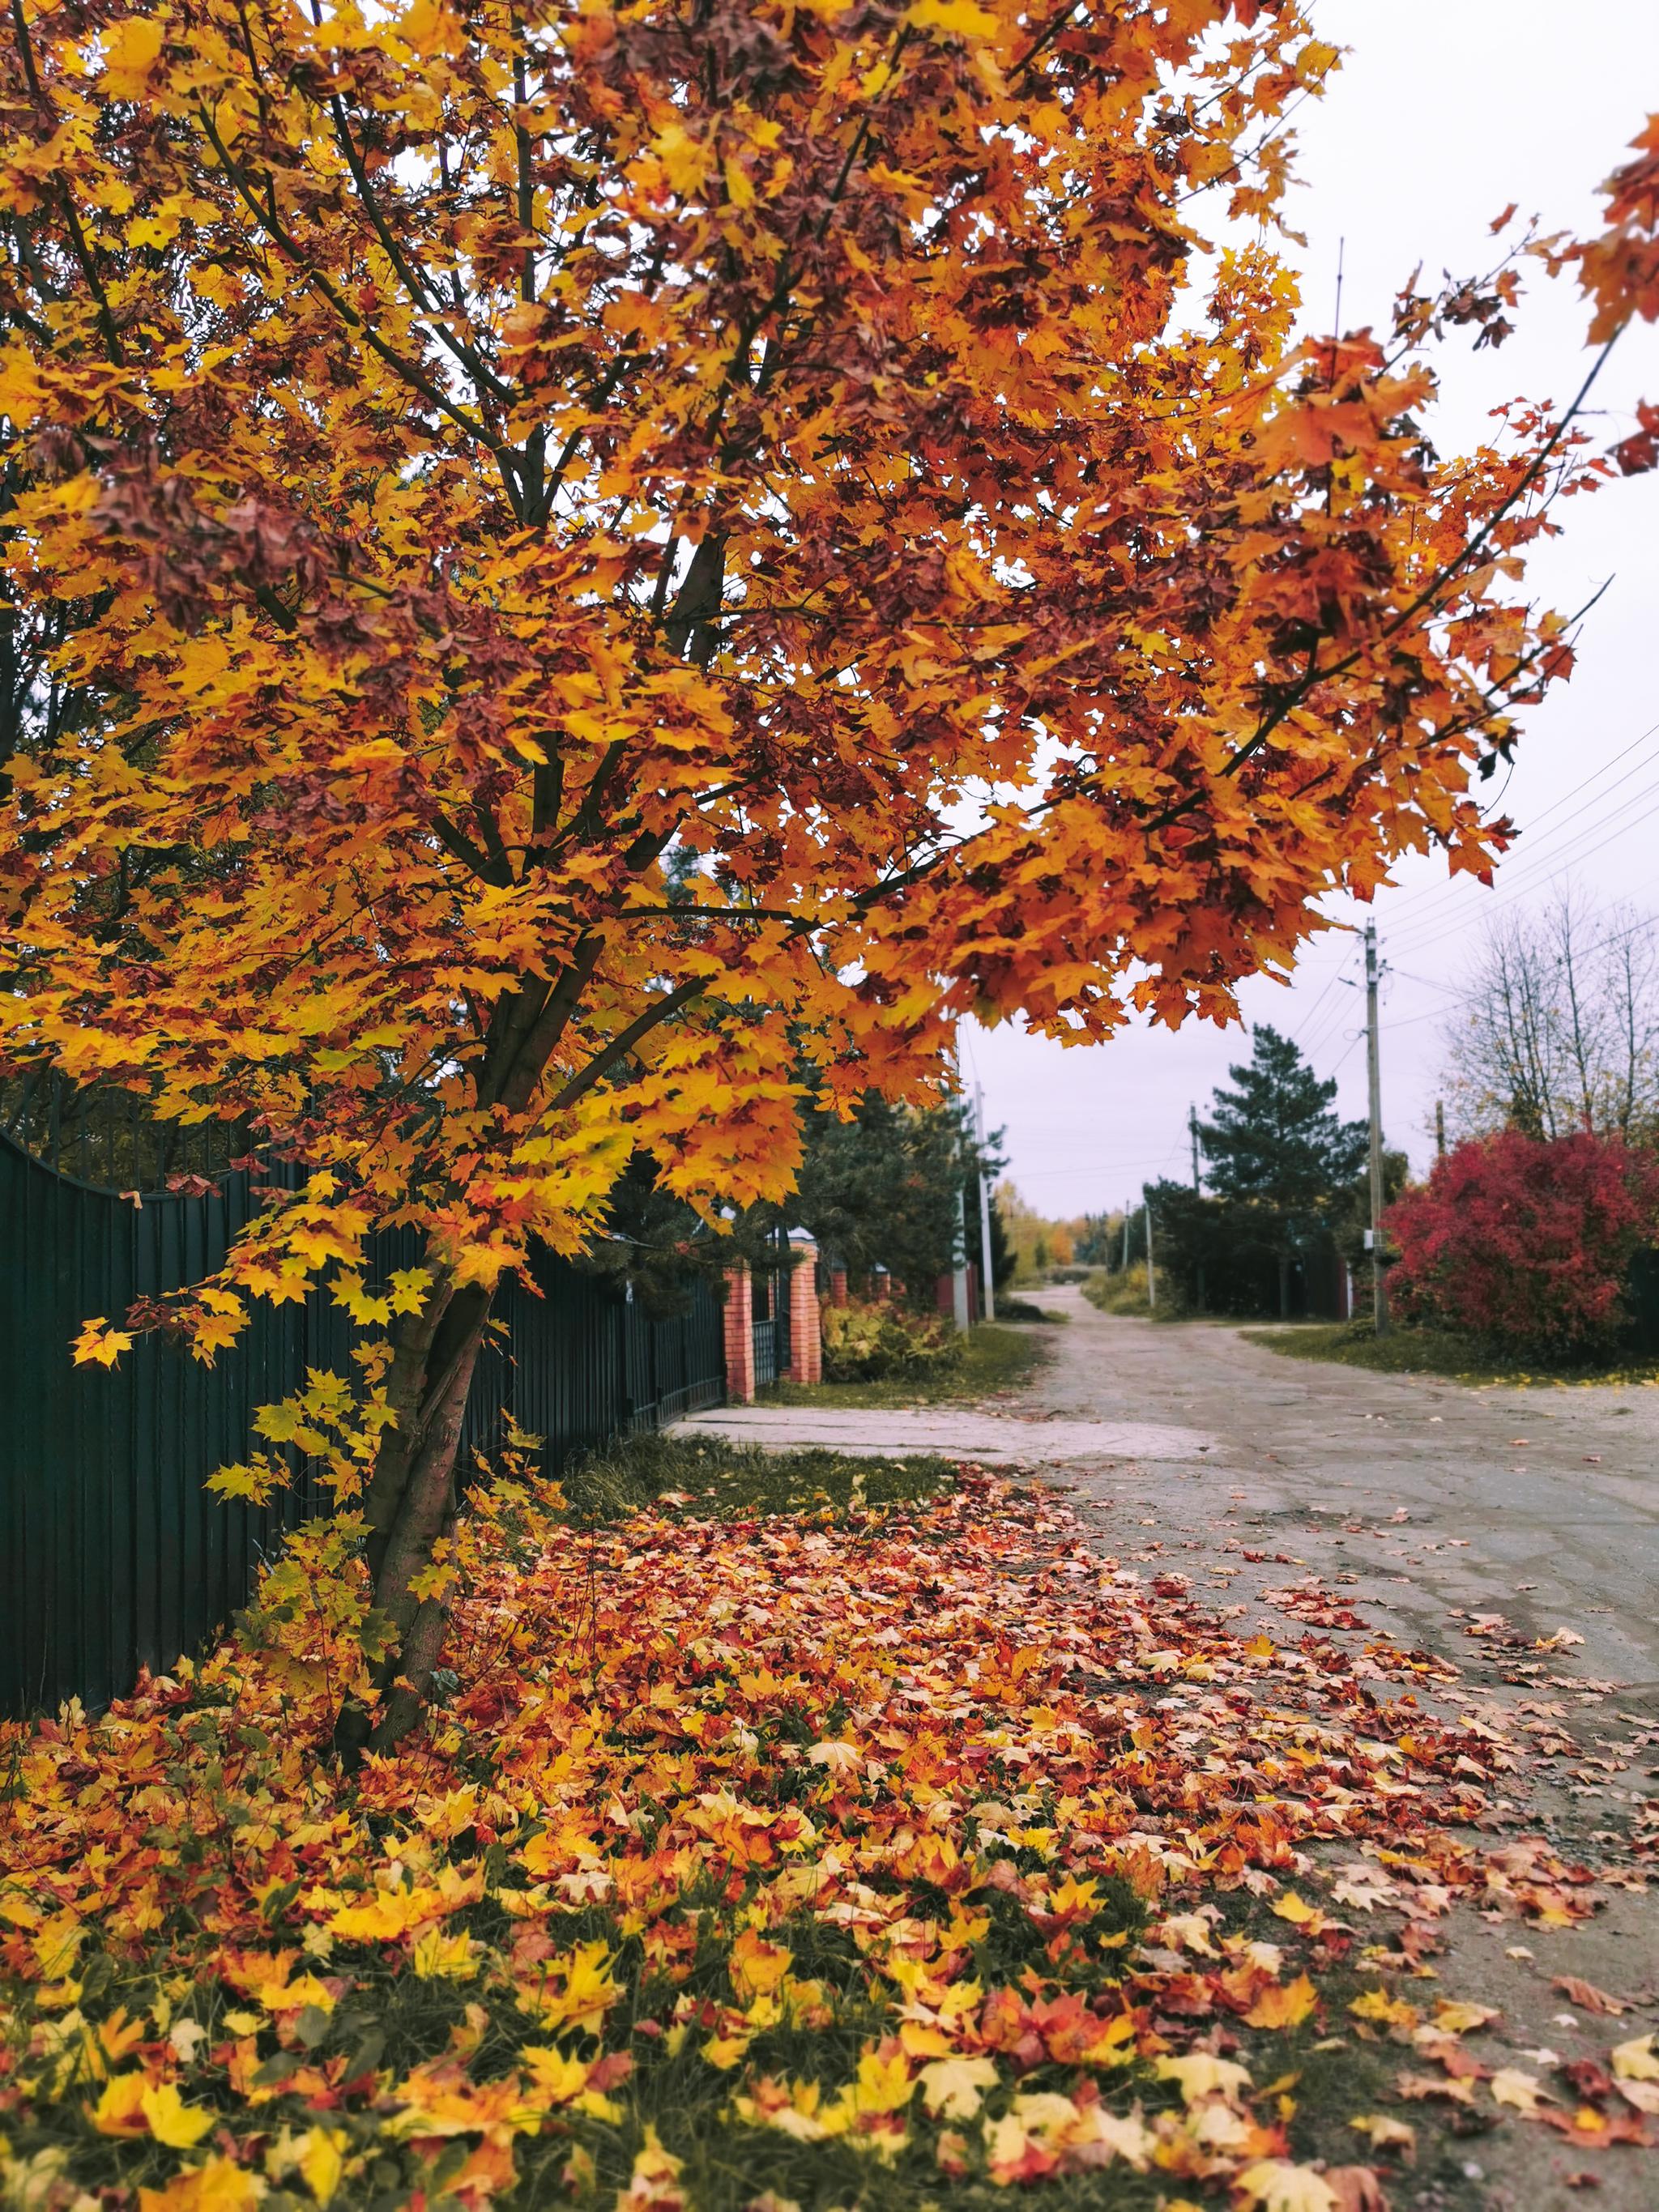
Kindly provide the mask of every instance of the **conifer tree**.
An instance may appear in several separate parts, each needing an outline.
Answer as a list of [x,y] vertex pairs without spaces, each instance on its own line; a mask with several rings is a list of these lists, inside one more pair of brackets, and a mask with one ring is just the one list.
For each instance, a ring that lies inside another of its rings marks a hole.
[[1216,1089],[1212,1121],[1199,1125],[1212,1190],[1221,1198],[1257,1200],[1291,1210],[1316,1206],[1358,1172],[1365,1159],[1368,1131],[1364,1121],[1343,1122],[1332,1109],[1337,1087],[1334,1078],[1322,1081],[1307,1065],[1295,1042],[1264,1024],[1254,1027],[1252,1060],[1228,1070],[1235,1090]]

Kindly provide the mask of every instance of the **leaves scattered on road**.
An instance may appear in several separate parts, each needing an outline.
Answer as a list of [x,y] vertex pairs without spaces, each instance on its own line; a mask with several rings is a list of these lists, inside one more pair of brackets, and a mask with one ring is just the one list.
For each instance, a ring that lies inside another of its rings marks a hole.
[[[1468,1824],[1488,1802],[1492,1729],[1428,1717],[1414,1697],[1444,1664],[1376,1640],[1354,1658],[1311,1627],[1291,1646],[1230,1634],[1176,1576],[1144,1582],[1088,1546],[1063,1504],[969,1468],[951,1492],[884,1507],[720,1517],[690,1497],[597,1532],[569,1524],[556,1493],[501,1483],[459,1526],[452,1704],[418,1745],[348,1781],[325,1757],[345,1632],[295,1603],[262,1655],[233,1644],[89,1720],[76,1711],[0,1741],[0,1959],[11,1983],[0,2084],[9,2187],[30,2204],[192,2207],[544,2203],[563,2192],[636,2211],[855,2201],[879,2174],[884,2203],[920,2206],[946,2184],[1027,2186],[1112,2166],[1146,2199],[1317,2209],[1382,2203],[1378,2171],[1413,2152],[1421,2111],[1487,2109],[1570,2126],[1578,2144],[1642,2141],[1659,2067],[1640,2039],[1610,2054],[1605,2094],[1563,2098],[1470,2052],[1492,2014],[1419,1988],[1455,1900],[1535,1927],[1571,1927],[1595,1909],[1590,1877],[1535,1839],[1492,1850]],[[1322,2051],[1339,2053],[1353,2085],[1335,2124],[1364,2136],[1373,2164],[1319,2172],[1295,2083]],[[1353,2070],[1392,2042],[1399,2067]]]

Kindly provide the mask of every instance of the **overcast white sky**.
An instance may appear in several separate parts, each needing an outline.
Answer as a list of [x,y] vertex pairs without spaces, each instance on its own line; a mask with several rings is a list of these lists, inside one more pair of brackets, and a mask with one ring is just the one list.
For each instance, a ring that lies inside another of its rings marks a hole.
[[[1391,297],[1420,259],[1427,280],[1485,271],[1496,257],[1488,226],[1509,202],[1582,235],[1597,222],[1596,190],[1659,99],[1658,0],[1314,0],[1316,27],[1348,55],[1328,98],[1299,111],[1300,178],[1292,220],[1310,241],[1301,261],[1309,322],[1330,328],[1340,241],[1344,265],[1342,323],[1385,325]],[[1567,506],[1565,534],[1532,565],[1529,586],[1564,611],[1613,580],[1584,626],[1577,673],[1530,717],[1504,804],[1523,833],[1488,891],[1427,861],[1406,866],[1374,908],[1390,978],[1385,988],[1382,1051],[1385,1133],[1425,1167],[1443,1053],[1439,1031],[1468,968],[1483,917],[1505,902],[1546,897],[1565,872],[1597,902],[1623,897],[1659,908],[1652,856],[1659,836],[1659,685],[1651,671],[1659,618],[1659,475],[1645,475]],[[1193,1022],[1176,1033],[1140,1027],[1102,1047],[1066,1048],[1011,1028],[963,1030],[963,1073],[984,1085],[988,1124],[1005,1127],[1012,1175],[1032,1205],[1058,1217],[1115,1206],[1158,1175],[1189,1172],[1187,1115],[1249,1049],[1245,1035]],[[1479,439],[1490,407],[1516,394],[1565,403],[1586,373],[1585,315],[1576,286],[1531,278],[1515,336],[1498,352],[1444,349],[1443,404],[1431,429],[1443,453]],[[1363,994],[1338,980],[1360,973],[1356,939],[1332,934],[1310,952],[1291,988],[1257,981],[1241,994],[1246,1015],[1293,1034],[1321,1074],[1337,1076],[1339,1110],[1352,1117],[1366,1109]],[[1648,325],[1626,333],[1596,387],[1598,446],[1627,434],[1638,398],[1659,398],[1659,331]]]

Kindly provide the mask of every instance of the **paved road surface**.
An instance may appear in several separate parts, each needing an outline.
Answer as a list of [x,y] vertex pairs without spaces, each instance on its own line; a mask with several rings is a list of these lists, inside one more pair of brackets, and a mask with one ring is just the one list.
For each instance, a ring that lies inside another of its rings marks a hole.
[[[1044,1292],[1071,1320],[1042,1332],[1053,1361],[1011,1405],[853,1416],[764,1407],[722,1416],[723,1428],[771,1444],[820,1440],[867,1449],[942,1449],[1025,1462],[1068,1486],[1096,1543],[1128,1571],[1180,1571],[1249,1631],[1259,1618],[1280,1644],[1303,1633],[1283,1600],[1299,1583],[1352,1601],[1371,1634],[1446,1654],[1464,1671],[1462,1687],[1420,1702],[1482,1716],[1544,1755],[1504,1779],[1513,1798],[1493,1797],[1483,1826],[1554,1837],[1568,1852],[1612,1850],[1659,1784],[1659,1389],[1474,1389],[1430,1377],[1395,1377],[1278,1356],[1221,1324],[1164,1325],[1101,1316],[1074,1291]],[[1570,1932],[1486,1923],[1468,1905],[1454,1909],[1440,1971],[1445,1988],[1504,2008],[1486,2061],[1537,2069],[1528,2052],[1547,2044],[1564,2057],[1605,2057],[1609,2042],[1659,2027],[1659,1894],[1615,1891],[1594,1922]],[[1418,2172],[1389,2179],[1389,2202],[1401,2212],[1562,2212],[1591,2200],[1612,2212],[1650,2212],[1659,2203],[1659,2150],[1591,2153],[1516,2122],[1487,2136],[1439,2142]],[[1551,1982],[1571,1974],[1639,2000],[1617,2023],[1574,2014]],[[1497,1619],[1508,1644],[1464,1632]],[[1358,1652],[1366,1630],[1332,1633]],[[1562,1632],[1572,1639],[1541,1652],[1536,1640]],[[1580,2195],[1585,2170],[1595,2174],[1595,2198]]]
[[1105,1422],[1024,1416],[1006,1410],[936,1407],[896,1411],[760,1406],[714,1410],[687,1415],[684,1425],[775,1450],[826,1448],[856,1456],[939,1456],[974,1459],[983,1464],[1093,1462],[1132,1458],[1146,1462],[1196,1462],[1213,1448],[1213,1439],[1194,1430],[1144,1421]]
[[[1358,1576],[1349,1589],[1372,1608],[1389,1607],[1403,1639],[1444,1649],[1466,1661],[1479,1644],[1462,1632],[1476,1616],[1498,1614],[1529,1642],[1565,1629],[1584,1642],[1562,1649],[1560,1673],[1618,1680],[1622,1691],[1659,1711],[1659,1388],[1471,1388],[1431,1376],[1398,1377],[1276,1355],[1219,1324],[1161,1325],[1102,1316],[1074,1291],[1051,1294],[1073,1319],[1048,1334],[1055,1356],[1029,1395],[1033,1407],[1069,1420],[1133,1419],[1191,1425],[1216,1441],[1200,1462],[1137,1481],[1131,1457],[1102,1462],[1084,1479],[1091,1495],[1113,1503],[1102,1519],[1132,1548],[1170,1559],[1197,1543],[1208,1553],[1222,1523],[1305,1563],[1299,1571]],[[1294,1579],[1274,1562],[1273,1574],[1237,1577],[1237,1597]],[[1148,1516],[1158,1525],[1136,1542]]]

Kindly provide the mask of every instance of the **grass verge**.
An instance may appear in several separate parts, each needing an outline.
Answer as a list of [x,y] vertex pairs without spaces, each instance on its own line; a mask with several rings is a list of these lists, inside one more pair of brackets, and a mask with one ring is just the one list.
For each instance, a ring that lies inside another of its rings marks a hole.
[[1283,1357],[1332,1362],[1376,1372],[1400,1374],[1434,1374],[1468,1383],[1540,1388],[1609,1385],[1632,1387],[1659,1385],[1659,1367],[1649,1361],[1566,1369],[1550,1369],[1495,1358],[1479,1340],[1448,1333],[1395,1326],[1387,1337],[1376,1338],[1369,1322],[1328,1324],[1298,1324],[1242,1331],[1246,1341],[1261,1346]]
[[562,1476],[562,1488],[574,1516],[582,1523],[612,1522],[661,1503],[724,1520],[766,1519],[781,1516],[812,1516],[839,1524],[850,1511],[877,1510],[926,1499],[952,1486],[956,1466],[945,1459],[925,1456],[858,1457],[823,1448],[778,1454],[727,1441],[708,1432],[671,1430],[628,1437],[575,1462]]
[[878,1381],[803,1385],[782,1381],[757,1393],[757,1402],[773,1405],[896,1409],[936,1403],[969,1401],[1023,1387],[1048,1357],[1042,1341],[1015,1329],[988,1323],[971,1330],[960,1358],[937,1373],[887,1376]]

